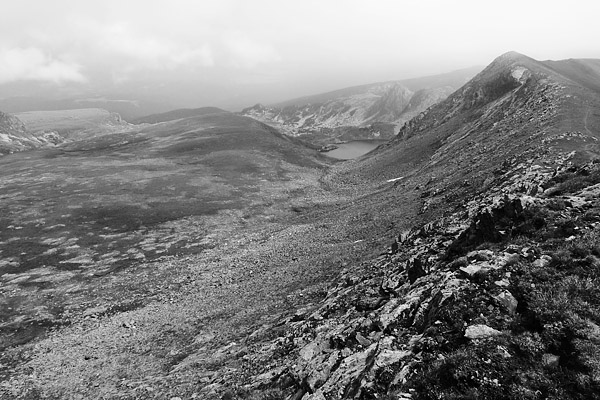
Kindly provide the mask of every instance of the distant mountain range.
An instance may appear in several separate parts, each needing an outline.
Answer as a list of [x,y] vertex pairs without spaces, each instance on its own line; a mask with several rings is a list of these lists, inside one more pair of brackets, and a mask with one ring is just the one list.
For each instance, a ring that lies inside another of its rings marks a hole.
[[471,68],[445,74],[409,80],[384,82],[358,86],[291,100],[270,106],[258,104],[243,110],[240,114],[251,117],[273,126],[292,136],[302,135],[304,139],[316,144],[322,144],[359,139],[388,139],[393,137],[399,127],[412,118],[445,98],[465,83],[481,69]]
[[154,101],[118,99],[112,99],[104,97],[91,97],[71,99],[59,99],[43,98],[28,96],[22,96],[20,97],[11,97],[0,100],[0,110],[9,113],[18,113],[30,111],[51,111],[77,109],[97,108],[101,108],[111,112],[117,113],[124,119],[128,121],[147,115],[165,111],[174,108],[167,103],[162,103]]

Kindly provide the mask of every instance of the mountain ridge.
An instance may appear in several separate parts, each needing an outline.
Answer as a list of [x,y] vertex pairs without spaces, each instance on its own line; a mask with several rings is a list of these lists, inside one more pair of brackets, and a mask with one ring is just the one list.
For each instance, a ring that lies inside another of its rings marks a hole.
[[[368,155],[344,164],[326,182],[356,185],[372,182],[363,197],[355,201],[367,218],[403,221],[413,211],[418,219],[398,230],[388,250],[369,261],[343,269],[323,300],[278,321],[275,325],[288,334],[270,342],[274,353],[257,355],[257,360],[273,362],[283,346],[291,345],[293,355],[266,368],[249,380],[252,386],[306,400],[329,398],[377,398],[386,396],[402,399],[459,398],[598,398],[600,379],[597,315],[590,311],[600,303],[587,297],[588,291],[575,282],[598,273],[597,251],[592,249],[600,234],[598,226],[600,172],[600,113],[600,100],[593,84],[565,71],[564,61],[553,66],[513,52],[500,56],[463,87],[404,126],[397,137]],[[592,302],[582,307],[580,295]],[[285,386],[286,379],[294,382],[290,389]]]
[[477,66],[475,67],[465,68],[442,74],[397,80],[385,81],[366,84],[353,86],[346,88],[321,93],[313,95],[304,96],[280,102],[267,104],[267,106],[281,108],[293,105],[303,105],[313,103],[322,103],[329,100],[354,94],[362,93],[371,86],[395,84],[399,84],[414,92],[421,89],[427,89],[442,86],[460,86],[465,83],[465,77],[470,75],[473,76],[484,68]]

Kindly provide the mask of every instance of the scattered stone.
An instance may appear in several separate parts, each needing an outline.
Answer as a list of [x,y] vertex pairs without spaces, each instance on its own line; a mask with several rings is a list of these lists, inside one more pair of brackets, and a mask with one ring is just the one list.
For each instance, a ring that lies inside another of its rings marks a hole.
[[479,325],[472,325],[466,328],[465,337],[473,340],[476,339],[484,339],[500,335],[503,333],[486,325],[481,324]]

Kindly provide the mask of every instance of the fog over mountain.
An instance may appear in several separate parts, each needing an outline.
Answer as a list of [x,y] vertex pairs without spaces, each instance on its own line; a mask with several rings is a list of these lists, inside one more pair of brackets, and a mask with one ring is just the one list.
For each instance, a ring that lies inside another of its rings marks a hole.
[[593,1],[579,1],[569,8],[559,1],[503,2],[497,6],[483,6],[475,1],[448,2],[437,0],[414,2],[352,0],[344,3],[314,1],[262,1],[247,2],[235,0],[197,2],[153,0],[85,2],[70,0],[51,1],[25,0],[3,4],[4,19],[0,27],[0,101],[0,109],[9,112],[27,111],[29,102],[6,100],[16,97],[36,97],[38,102],[28,107],[47,108],[58,106],[39,105],[40,98],[96,102],[90,107],[100,107],[107,100],[126,100],[135,105],[152,103],[146,114],[182,107],[216,106],[236,111],[258,102],[268,104],[351,86],[437,74],[478,65],[483,66],[503,52],[515,50],[539,59],[598,58],[600,50],[591,38],[600,36],[596,17],[600,11],[600,5]]

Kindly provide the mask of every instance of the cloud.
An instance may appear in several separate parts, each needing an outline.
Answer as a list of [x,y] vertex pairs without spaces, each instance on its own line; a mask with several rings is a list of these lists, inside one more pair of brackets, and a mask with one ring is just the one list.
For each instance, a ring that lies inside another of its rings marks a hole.
[[[207,43],[190,43],[165,35],[161,35],[151,30],[146,30],[126,22],[120,22],[108,24],[95,23],[94,21],[78,22],[78,36],[82,44],[94,43],[91,56],[97,57],[100,55],[111,64],[116,71],[155,70],[172,70],[182,66],[203,67],[210,67],[214,65],[214,60],[211,48]],[[85,53],[89,49],[81,49],[81,53]]]
[[242,35],[232,35],[224,40],[225,48],[228,54],[229,63],[233,68],[252,69],[262,64],[269,64],[281,61],[281,57],[277,53],[273,47],[267,44],[252,40]]
[[81,66],[77,64],[63,60],[54,58],[45,54],[38,48],[29,47],[27,48],[18,48],[0,49],[0,83],[28,80],[58,83],[71,82],[86,82],[85,76],[80,72]]

